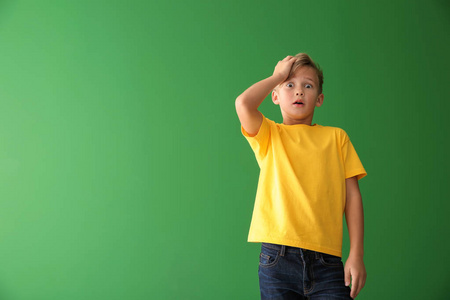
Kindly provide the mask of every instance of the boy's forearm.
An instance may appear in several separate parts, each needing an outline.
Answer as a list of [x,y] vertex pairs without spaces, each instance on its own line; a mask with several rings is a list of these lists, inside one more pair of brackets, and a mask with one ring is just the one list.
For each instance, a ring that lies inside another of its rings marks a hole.
[[364,218],[363,211],[362,198],[359,194],[357,195],[353,195],[347,199],[345,211],[345,215],[349,234],[350,242],[350,252],[349,256],[357,256],[362,258],[364,254],[363,239],[364,241]]
[[257,110],[263,101],[276,86],[281,83],[282,79],[280,76],[275,76],[273,75],[269,77],[256,83],[251,86],[240,95],[237,97],[236,102],[238,104],[243,105],[247,108]]

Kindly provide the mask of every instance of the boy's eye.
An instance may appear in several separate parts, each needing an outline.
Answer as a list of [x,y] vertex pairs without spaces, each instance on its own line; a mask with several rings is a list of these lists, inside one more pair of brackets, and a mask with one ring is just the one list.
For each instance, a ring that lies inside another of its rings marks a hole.
[[293,87],[293,84],[291,83],[289,83],[288,82],[287,87]]
[[[308,88],[312,88],[312,85],[311,84],[307,84],[304,86]],[[308,86],[309,86],[310,87],[308,87]]]

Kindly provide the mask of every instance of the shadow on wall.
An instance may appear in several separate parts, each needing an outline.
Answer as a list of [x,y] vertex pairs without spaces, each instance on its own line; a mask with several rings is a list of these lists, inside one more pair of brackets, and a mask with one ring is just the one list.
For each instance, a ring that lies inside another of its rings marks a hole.
[[449,15],[450,13],[450,1],[446,0],[436,0],[437,6],[440,9],[444,11],[446,15]]

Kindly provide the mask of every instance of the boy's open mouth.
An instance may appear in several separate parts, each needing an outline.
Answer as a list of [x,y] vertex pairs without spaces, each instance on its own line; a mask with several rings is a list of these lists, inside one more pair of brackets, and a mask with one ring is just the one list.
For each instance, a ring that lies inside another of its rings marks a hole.
[[303,105],[305,104],[301,101],[297,101],[292,104],[296,105]]

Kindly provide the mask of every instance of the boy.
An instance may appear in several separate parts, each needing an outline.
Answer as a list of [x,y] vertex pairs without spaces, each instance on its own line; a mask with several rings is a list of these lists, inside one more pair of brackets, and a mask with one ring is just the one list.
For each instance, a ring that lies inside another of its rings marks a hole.
[[[273,75],[252,85],[236,99],[236,109],[241,125],[241,130],[254,152],[260,168],[260,175],[248,241],[262,243],[258,270],[261,299],[351,299],[356,297],[365,284],[366,272],[363,260],[363,209],[358,180],[367,175],[346,132],[340,128],[311,124],[315,108],[323,104],[324,96],[322,92],[323,74],[321,70],[307,54],[301,53],[294,56],[288,56],[276,65]],[[267,119],[257,108],[272,90],[272,102],[280,106],[283,122],[279,124]],[[349,256],[344,267],[342,263],[342,218],[345,211],[351,245]]]

